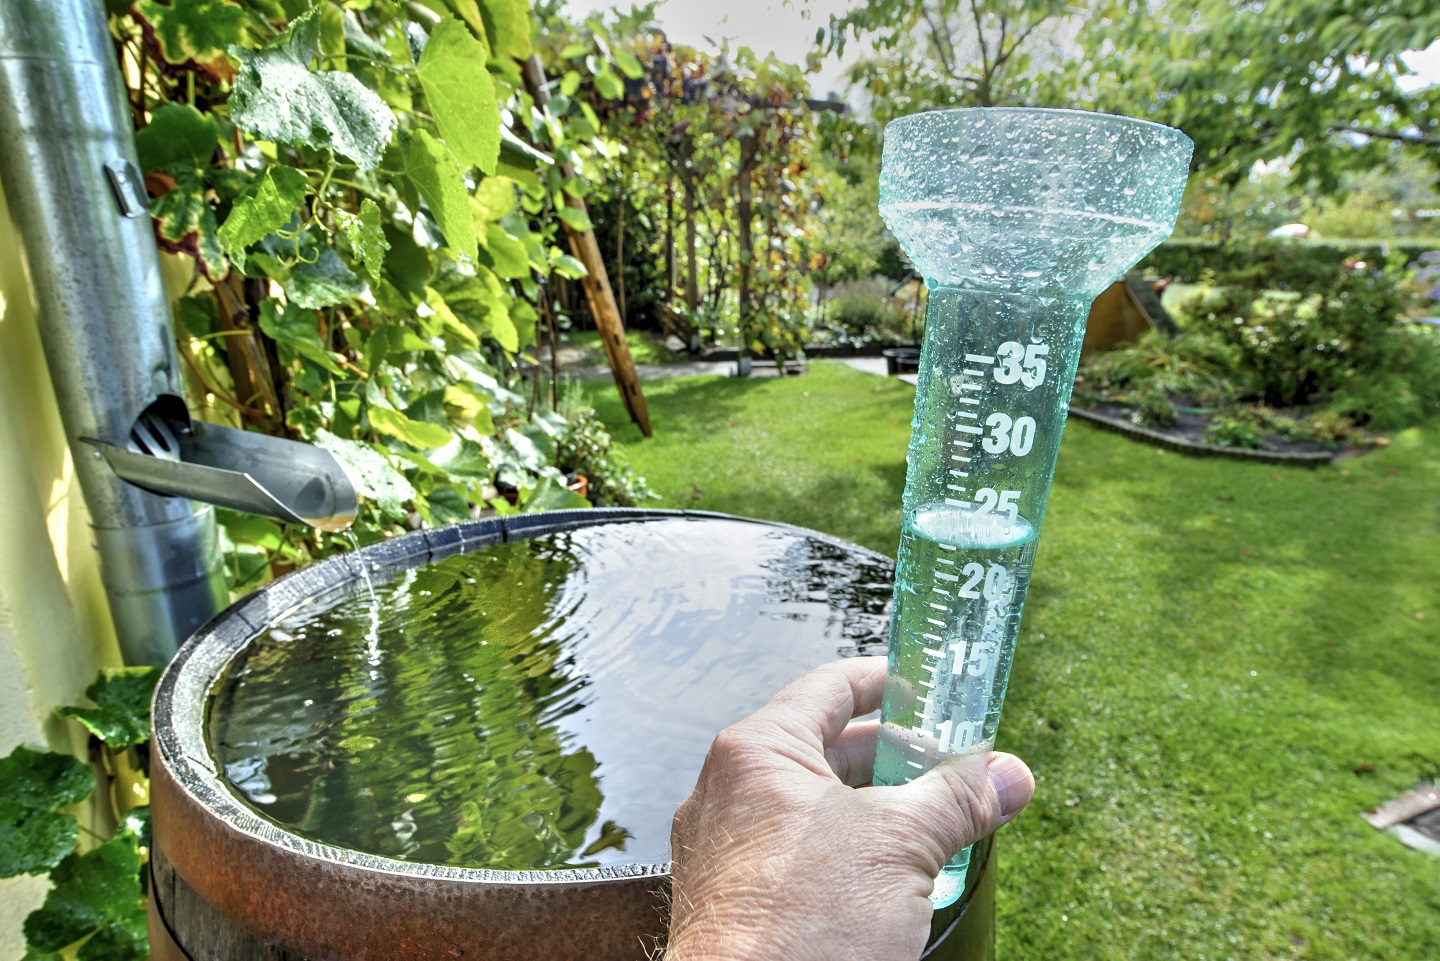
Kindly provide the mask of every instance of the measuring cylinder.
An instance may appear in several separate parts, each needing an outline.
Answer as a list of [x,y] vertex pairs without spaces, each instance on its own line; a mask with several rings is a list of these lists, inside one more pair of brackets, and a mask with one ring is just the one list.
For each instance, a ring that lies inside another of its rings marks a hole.
[[[976,108],[908,115],[886,126],[880,188],[881,215],[929,287],[907,473],[875,784],[906,783],[946,759],[992,749],[1091,302],[1173,230],[1194,144],[1183,133],[1154,123],[1070,110]],[[970,855],[967,848],[944,867],[931,898],[937,908],[953,903],[963,892]]]

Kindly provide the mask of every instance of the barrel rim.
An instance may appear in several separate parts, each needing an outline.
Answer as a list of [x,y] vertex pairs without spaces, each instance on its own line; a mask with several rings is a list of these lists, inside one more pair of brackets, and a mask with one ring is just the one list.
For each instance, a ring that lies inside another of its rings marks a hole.
[[289,574],[252,592],[218,613],[189,637],[166,668],[157,686],[152,705],[152,753],[185,795],[229,828],[256,841],[303,856],[374,874],[480,884],[555,887],[662,877],[670,873],[671,861],[647,861],[600,867],[517,871],[458,867],[400,860],[305,839],[260,816],[232,794],[218,771],[204,735],[210,696],[235,657],[261,632],[303,604],[349,586],[365,573],[385,576],[494,544],[611,523],[635,523],[667,519],[728,520],[792,531],[893,565],[893,560],[884,554],[825,533],[785,523],[716,512],[639,508],[593,508],[496,517],[414,532],[335,556]]

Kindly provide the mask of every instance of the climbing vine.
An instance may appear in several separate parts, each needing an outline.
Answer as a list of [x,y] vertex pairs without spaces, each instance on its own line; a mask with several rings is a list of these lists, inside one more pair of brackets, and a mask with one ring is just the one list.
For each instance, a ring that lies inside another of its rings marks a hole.
[[839,106],[810,99],[803,69],[744,49],[714,54],[673,42],[655,25],[653,3],[604,18],[569,21],[562,10],[547,9],[537,45],[548,69],[559,79],[559,91],[549,107],[560,116],[598,125],[599,141],[608,146],[593,161],[605,176],[592,211],[622,297],[654,313],[662,327],[686,340],[696,332],[731,335],[748,350],[789,357],[798,355],[807,337],[811,295],[810,272],[823,262],[813,233],[814,215],[823,198],[811,155],[817,111]]
[[[149,848],[148,769],[149,705],[160,669],[147,667],[103,671],[84,693],[93,706],[59,708],[58,715],[79,721],[90,735],[91,754],[104,779],[97,778],[94,767],[66,754],[34,751],[21,745],[0,761],[0,877],[48,874],[52,885],[41,907],[30,913],[23,925],[28,949],[24,961],[58,961],[62,957],[85,961],[141,961],[148,957],[144,878]],[[115,826],[103,832],[84,826],[70,809],[94,797],[99,820]]]
[[[536,332],[552,322],[546,288],[554,277],[583,277],[584,269],[557,237],[567,194],[584,195],[595,135],[536,107],[522,81],[519,59],[531,54],[532,20],[525,0],[138,0],[131,6],[108,0],[111,29],[125,75],[158,244],[179,257],[176,332],[192,395],[205,418],[316,443],[332,451],[351,475],[363,502],[352,533],[342,540],[250,516],[221,513],[231,584],[242,588],[343,545],[370,542],[405,529],[469,519],[486,506],[504,512],[588,505],[568,485],[558,451],[611,446],[593,417],[579,420],[593,435],[585,445],[567,441],[573,425],[521,371],[535,368]],[[620,504],[644,494],[643,483],[609,455],[610,476],[591,486]],[[497,497],[496,481],[513,493]]]

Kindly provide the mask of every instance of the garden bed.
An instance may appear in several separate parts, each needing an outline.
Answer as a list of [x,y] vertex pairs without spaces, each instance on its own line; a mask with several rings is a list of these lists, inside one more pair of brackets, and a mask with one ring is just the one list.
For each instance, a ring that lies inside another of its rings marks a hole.
[[1263,462],[1315,466],[1329,463],[1346,449],[1338,445],[1330,446],[1307,440],[1293,439],[1273,431],[1264,435],[1260,448],[1225,446],[1208,442],[1205,432],[1215,418],[1213,414],[1177,408],[1172,424],[1164,426],[1137,423],[1138,406],[1115,402],[1097,402],[1086,407],[1072,406],[1069,413],[1106,429],[1146,443],[1183,453]]

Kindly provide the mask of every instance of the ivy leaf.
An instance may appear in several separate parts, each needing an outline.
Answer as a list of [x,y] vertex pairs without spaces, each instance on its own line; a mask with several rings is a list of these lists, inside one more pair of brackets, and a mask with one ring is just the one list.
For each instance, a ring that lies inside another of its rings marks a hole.
[[231,53],[242,65],[229,102],[231,120],[244,131],[261,140],[333,150],[355,162],[364,171],[374,168],[395,129],[396,118],[380,97],[347,72],[309,70],[319,46],[322,5],[318,5],[291,22],[284,32],[256,52],[233,46]]
[[342,210],[335,210],[336,222],[350,244],[355,258],[363,264],[365,270],[373,277],[378,278],[383,267],[386,252],[391,248],[385,237],[380,207],[367,197],[362,203],[358,215]]
[[617,65],[622,73],[628,78],[633,80],[643,78],[644,70],[640,62],[633,54],[626,50],[617,48],[612,51]]
[[371,427],[380,433],[395,438],[419,450],[428,450],[444,446],[450,442],[451,434],[446,428],[423,421],[413,420],[397,410],[371,405],[368,412]]
[[438,223],[448,246],[456,252],[474,260],[478,247],[461,168],[446,147],[424,130],[417,130],[409,139],[404,148],[405,171]]
[[285,164],[272,164],[237,196],[230,213],[217,233],[218,240],[235,263],[243,270],[245,263],[245,248],[283,227],[292,220],[295,210],[309,192],[308,177],[302,172]]
[[334,249],[326,246],[315,252],[313,261],[303,260],[292,267],[283,285],[288,299],[297,306],[312,309],[347,303],[364,295],[369,286],[344,263]]
[[95,777],[89,766],[70,756],[32,750],[20,745],[0,762],[0,877],[43,873],[59,863],[72,852],[79,832],[79,824],[73,815],[62,813],[58,809],[78,803],[90,795],[95,787]]
[[140,860],[135,837],[125,832],[84,855],[70,854],[51,873],[52,887],[41,908],[29,914],[23,926],[30,948],[42,951],[59,951],[90,935],[108,931],[94,953],[79,957],[95,959],[134,959],[140,961],[145,958],[145,910],[140,881]]
[[624,86],[622,81],[606,66],[596,73],[593,79],[596,90],[603,96],[609,99],[622,99],[624,95]]
[[233,80],[236,72],[224,53],[233,45],[244,44],[248,38],[246,13],[241,7],[226,0],[172,0],[167,4],[146,0],[140,0],[131,8],[142,29],[146,44],[154,56],[175,67],[193,72],[212,83]]
[[358,496],[375,504],[383,516],[393,520],[403,519],[406,515],[405,505],[417,495],[412,485],[393,465],[387,456],[372,445],[340,438],[323,429],[316,432],[314,442],[334,455],[354,487]]
[[556,209],[556,214],[563,223],[571,229],[577,232],[584,232],[593,229],[593,223],[586,212],[575,207],[565,206]]
[[493,81],[485,65],[488,55],[486,48],[459,20],[447,19],[433,29],[417,66],[417,74],[442,137],[453,155],[465,166],[477,166],[487,174],[493,174],[499,153],[501,120]]
[[136,133],[135,140],[141,170],[145,173],[174,164],[182,164],[196,168],[208,167],[218,142],[218,133],[212,118],[189,105],[171,103],[154,112],[148,125]]
[[151,700],[161,672],[159,667],[131,667],[103,670],[83,693],[97,707],[91,708],[69,706],[58,708],[56,714],[77,720],[101,741],[113,748],[122,748],[144,743],[150,739],[150,712]]
[[532,51],[530,34],[531,12],[527,0],[481,0],[481,11],[486,29],[496,56],[524,60]]
[[217,222],[214,212],[204,198],[205,186],[198,170],[174,165],[166,169],[174,176],[175,186],[152,204],[150,213],[156,224],[156,241],[161,249],[174,253],[183,253],[195,257],[206,276],[214,282],[230,273],[224,250],[217,237]]

